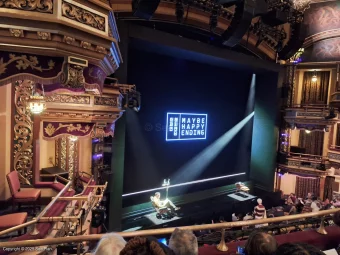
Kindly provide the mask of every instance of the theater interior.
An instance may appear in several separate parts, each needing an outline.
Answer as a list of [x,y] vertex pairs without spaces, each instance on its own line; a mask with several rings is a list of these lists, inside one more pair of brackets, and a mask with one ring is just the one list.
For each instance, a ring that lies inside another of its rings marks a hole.
[[[230,254],[245,254],[238,248],[246,246],[249,235],[258,228],[273,235],[279,245],[297,242],[311,244],[323,251],[337,249],[339,245],[340,228],[332,217],[340,210],[340,3],[332,0],[55,0],[0,0],[0,254],[99,254],[95,250],[99,240],[108,233],[115,232],[127,241],[135,237],[153,236],[166,245],[176,228],[192,231],[196,235],[199,255]],[[256,207],[263,203],[265,214],[259,217]]]

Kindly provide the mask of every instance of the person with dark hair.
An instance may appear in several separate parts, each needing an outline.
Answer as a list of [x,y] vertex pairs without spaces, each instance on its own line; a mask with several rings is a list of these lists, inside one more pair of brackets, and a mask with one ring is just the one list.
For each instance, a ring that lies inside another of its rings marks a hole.
[[151,237],[134,237],[134,238],[128,241],[124,248],[120,253],[120,255],[174,255],[174,252],[163,244],[159,242],[155,238]]
[[286,243],[279,246],[275,255],[325,255],[325,253],[324,253],[317,248],[311,245],[302,243]]
[[272,255],[276,253],[277,247],[278,246],[275,238],[271,235],[264,232],[259,232],[255,231],[250,234],[250,235],[245,246],[245,254],[248,255]]

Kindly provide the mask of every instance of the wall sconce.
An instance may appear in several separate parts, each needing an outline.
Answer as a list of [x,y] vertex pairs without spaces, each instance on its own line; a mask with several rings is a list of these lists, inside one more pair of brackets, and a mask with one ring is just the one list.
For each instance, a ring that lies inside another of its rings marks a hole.
[[313,75],[311,81],[315,83],[316,81],[317,83],[317,79],[316,70],[315,70]]
[[309,130],[305,130],[306,135],[307,134],[310,134],[312,132]]
[[42,84],[42,87],[43,95],[41,95],[35,91],[35,86],[32,94],[27,101],[27,105],[26,106],[29,111],[33,114],[41,114],[46,108],[46,103],[44,95],[44,88]]

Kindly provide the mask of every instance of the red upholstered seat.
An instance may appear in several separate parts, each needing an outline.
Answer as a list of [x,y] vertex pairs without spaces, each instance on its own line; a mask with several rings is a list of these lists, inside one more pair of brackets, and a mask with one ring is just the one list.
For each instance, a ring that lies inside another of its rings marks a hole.
[[27,213],[25,212],[21,213],[17,213],[0,216],[0,230],[4,230],[21,224],[25,223],[27,219]]
[[60,192],[65,186],[64,184],[57,182],[58,183],[50,182],[36,182],[34,186],[38,188],[51,188],[58,192]]
[[80,176],[79,179],[84,182],[87,183],[90,181],[90,178],[84,176]]
[[15,203],[23,203],[21,202],[33,203],[35,204],[40,197],[41,195],[41,191],[37,189],[33,189],[23,190],[20,189],[20,183],[18,173],[17,171],[12,171],[6,175],[12,196],[13,208]]
[[41,193],[41,191],[37,189],[27,189],[23,190],[20,190],[22,191],[18,192],[13,196],[17,202],[24,202],[35,201],[40,197]]

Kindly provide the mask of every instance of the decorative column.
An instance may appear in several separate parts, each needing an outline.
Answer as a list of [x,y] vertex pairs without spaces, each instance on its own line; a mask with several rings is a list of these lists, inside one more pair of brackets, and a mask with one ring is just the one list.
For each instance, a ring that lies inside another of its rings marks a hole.
[[320,197],[321,201],[324,201],[324,194],[325,182],[326,178],[327,177],[323,176],[321,177],[320,178]]
[[285,66],[285,72],[284,85],[283,87],[285,91],[287,98],[286,96],[286,100],[284,103],[284,107],[291,107],[294,105],[295,87],[295,83],[296,65],[294,64],[290,64]]
[[72,181],[74,180],[74,176],[76,176],[78,171],[78,141],[73,139],[69,136],[63,136],[55,141],[55,154],[56,166],[68,172],[68,178],[71,182]]

